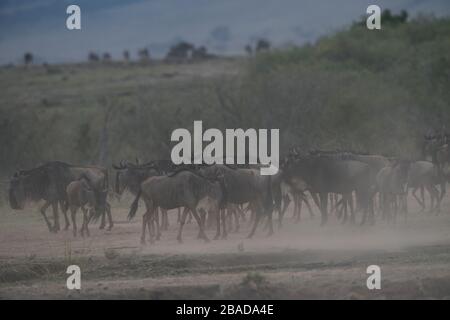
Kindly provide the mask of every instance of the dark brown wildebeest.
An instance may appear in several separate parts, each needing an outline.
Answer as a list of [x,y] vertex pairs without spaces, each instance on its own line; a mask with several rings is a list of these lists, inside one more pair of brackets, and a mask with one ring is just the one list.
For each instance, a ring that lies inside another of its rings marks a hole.
[[[145,164],[133,163],[125,161],[121,161],[119,165],[113,165],[113,167],[116,171],[115,186],[115,191],[118,195],[122,195],[125,190],[127,190],[135,196],[139,193],[141,183],[146,179],[152,176],[157,176],[167,172],[171,168],[165,160],[156,160]],[[169,224],[166,210],[160,209],[162,214],[161,227],[163,230],[167,230]],[[159,217],[158,215],[154,216],[159,224]],[[158,234],[157,239],[160,238]]]
[[[314,218],[314,213],[312,209],[308,199],[306,195],[306,191],[308,191],[308,187],[305,182],[301,179],[296,178],[292,179],[291,183],[286,183],[283,179],[282,170],[279,171],[280,177],[280,181],[277,181],[277,178],[273,179],[272,185],[276,184],[275,185],[272,191],[275,205],[275,210],[279,212],[278,225],[280,229],[282,226],[282,221],[285,213],[290,203],[293,202],[294,208],[293,214],[294,222],[297,223],[301,220],[301,212],[303,203],[305,203],[308,209],[311,218]],[[281,194],[277,195],[278,191]],[[278,202],[280,206],[277,205]]]
[[[312,194],[319,194],[319,201],[317,201],[321,212],[321,225],[326,224],[328,217],[328,193],[350,194],[354,191],[364,213],[361,224],[364,224],[367,219],[369,206],[369,202],[373,195],[370,176],[370,167],[366,164],[362,162],[354,160],[344,160],[334,157],[319,155],[307,155],[303,156],[299,156],[287,163],[283,169],[284,181],[292,185],[294,179],[302,179],[307,185]],[[373,212],[370,213],[370,222],[373,223]],[[354,221],[355,218],[353,214],[350,220]]]
[[[107,210],[107,204],[106,200],[108,187],[108,174],[106,168],[91,166],[77,166],[58,161],[53,161],[29,170],[21,170],[15,173],[10,181],[9,194],[9,200],[11,208],[16,209],[23,209],[25,205],[26,201],[35,201],[44,200],[45,202],[40,211],[44,218],[50,231],[55,232],[59,231],[58,202],[62,207],[66,223],[65,230],[67,230],[70,224],[67,215],[66,202],[67,204],[66,187],[70,182],[84,178],[88,181],[97,199],[97,204],[96,213],[104,218],[105,210],[108,215],[109,221],[109,230],[113,225],[110,210]],[[46,209],[52,205],[54,217],[54,225],[52,226],[46,215]]]
[[[157,208],[159,207],[167,210],[181,207],[185,208],[181,220],[177,238],[180,243],[182,240],[182,231],[187,213],[187,209],[191,211],[199,226],[199,236],[208,242],[209,240],[204,231],[204,227],[198,211],[209,212],[210,214],[217,213],[224,200],[224,194],[222,191],[221,183],[212,181],[189,170],[181,170],[170,175],[156,176],[149,177],[141,183],[140,188],[132,205],[128,216],[131,220],[135,215],[140,197],[144,200],[146,207],[146,211],[143,217],[141,239],[141,243],[145,244],[146,229],[152,230],[152,226]],[[156,227],[157,237],[159,234],[159,227],[156,223]],[[217,175],[214,179],[220,179]]]
[[[273,195],[275,190],[278,198],[281,198],[281,191],[276,190],[276,184],[273,183],[272,176],[261,176],[259,169],[249,169],[233,168],[226,165],[216,164],[217,165],[205,166],[199,169],[200,174],[208,178],[222,177],[224,193],[226,196],[226,202],[238,205],[248,203],[250,203],[256,214],[251,231],[247,238],[253,237],[260,220],[263,215],[268,217],[268,221],[269,235],[273,234],[272,216],[274,203],[274,199]],[[218,233],[220,233],[219,218],[218,220]],[[278,208],[281,205],[275,204]]]
[[79,208],[81,208],[83,215],[83,222],[80,231],[82,238],[85,234],[90,237],[90,233],[88,228],[88,224],[91,218],[94,214],[95,208],[98,207],[97,203],[97,199],[94,192],[89,183],[84,177],[82,179],[70,182],[66,188],[67,198],[67,204],[69,209],[71,213],[72,224],[73,230],[73,234],[76,238],[77,234],[76,215]]
[[[406,221],[407,213],[407,201],[406,197],[407,193],[407,189],[406,185],[408,180],[408,174],[410,166],[410,161],[406,160],[393,160],[393,162],[379,171],[376,178],[377,184],[377,189],[380,193],[382,202],[381,204],[383,217],[395,222],[397,217],[398,207],[400,204],[400,209],[404,214]],[[392,217],[392,210],[394,210],[394,214]]]

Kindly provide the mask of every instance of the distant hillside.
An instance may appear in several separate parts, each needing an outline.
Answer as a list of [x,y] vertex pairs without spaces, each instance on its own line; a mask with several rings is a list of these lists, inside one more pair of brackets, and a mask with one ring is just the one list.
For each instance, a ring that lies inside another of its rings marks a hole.
[[[56,0],[1,0],[0,5],[0,64],[17,63],[24,52],[29,51],[41,57],[48,63],[75,62],[85,61],[88,52],[92,51],[100,53],[109,52],[115,60],[121,58],[123,50],[129,50],[133,58],[136,58],[137,50],[144,47],[149,47],[151,55],[159,57],[165,54],[173,43],[180,40],[188,41],[198,46],[205,45],[210,51],[226,55],[239,53],[244,54],[245,45],[262,37],[269,39],[273,44],[280,46],[290,43],[302,45],[308,42],[313,43],[321,36],[347,27],[354,20],[365,14],[368,5],[373,2],[358,0],[339,0],[339,6],[333,0],[215,0],[110,0],[106,1],[76,0],[82,11],[82,31],[68,32],[64,22],[66,6],[71,2]],[[430,13],[441,16],[450,14],[449,0],[429,0],[425,1],[409,0],[377,0],[375,4],[395,12],[405,9],[413,16],[421,12]]]
[[282,151],[295,144],[308,148],[334,148],[351,149],[412,157],[418,156],[418,147],[422,134],[430,127],[450,126],[450,37],[450,20],[421,17],[406,23],[384,25],[382,31],[371,31],[356,25],[350,29],[322,39],[315,45],[263,53],[251,58],[231,59],[215,59],[200,63],[140,65],[110,64],[90,64],[0,69],[0,146],[0,165],[5,175],[20,167],[29,167],[46,160],[57,159],[78,163],[96,163],[99,158],[99,139],[107,143],[107,164],[124,159],[168,158],[170,150],[170,133],[177,127],[191,128],[194,120],[204,120],[204,127],[231,128],[280,128]]

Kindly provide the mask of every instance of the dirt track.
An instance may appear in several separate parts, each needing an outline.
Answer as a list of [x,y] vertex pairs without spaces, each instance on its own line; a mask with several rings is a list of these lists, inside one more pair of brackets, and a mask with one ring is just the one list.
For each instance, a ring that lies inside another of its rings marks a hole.
[[[0,299],[100,298],[205,299],[225,298],[300,299],[316,298],[347,299],[360,298],[383,299],[425,298],[450,299],[450,225],[449,202],[447,198],[440,216],[417,212],[413,207],[406,225],[401,218],[394,227],[379,219],[375,227],[343,226],[332,218],[327,226],[319,228],[319,218],[311,219],[305,214],[300,224],[293,224],[289,212],[281,230],[277,230],[274,236],[267,238],[261,226],[252,240],[244,239],[249,229],[244,222],[239,233],[230,233],[227,240],[219,240],[208,243],[196,239],[197,229],[194,223],[185,226],[184,243],[178,244],[176,240],[176,212],[170,213],[171,223],[168,231],[164,232],[161,241],[143,246],[139,246],[140,218],[130,222],[126,221],[126,202],[114,208],[115,228],[111,231],[98,230],[98,225],[91,225],[91,238],[74,240],[70,231],[62,231],[56,235],[50,234],[35,208],[17,212],[3,207],[0,216]],[[76,263],[81,269],[82,287],[80,291],[66,289],[66,267]],[[381,266],[382,290],[368,290],[366,286],[366,268],[373,264]],[[211,238],[215,230],[207,230]]]

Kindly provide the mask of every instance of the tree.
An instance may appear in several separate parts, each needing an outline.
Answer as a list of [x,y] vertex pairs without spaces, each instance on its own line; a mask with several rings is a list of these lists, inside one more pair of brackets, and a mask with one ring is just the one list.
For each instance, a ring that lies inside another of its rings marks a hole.
[[150,59],[150,54],[148,49],[147,48],[143,48],[138,51],[138,56],[140,61],[143,62],[148,62]]
[[91,51],[88,55],[88,61],[91,62],[98,62],[100,59],[98,55],[96,53]]
[[245,50],[248,56],[252,56],[253,52],[253,49],[251,45],[249,44],[248,43],[245,47]]
[[201,60],[211,58],[213,57],[213,55],[208,53],[207,50],[207,48],[203,46],[199,46],[201,47],[195,48],[192,51],[192,59],[199,60]]
[[[395,25],[399,25],[405,23],[407,23],[408,17],[409,16],[407,12],[408,11],[402,10],[399,15],[394,14],[393,15],[389,9],[385,9],[381,14],[381,24]],[[362,16],[360,20],[354,23],[353,22],[353,26],[358,27],[362,27],[366,28],[366,21],[367,17],[366,16]]]
[[123,53],[123,57],[125,62],[128,63],[130,60],[130,55],[128,50],[125,50]]
[[167,61],[168,60],[177,60],[175,61],[185,60],[189,59],[192,55],[193,50],[196,49],[194,45],[188,42],[182,41],[172,46],[166,56]]
[[29,65],[33,63],[33,54],[29,52],[26,52],[23,57],[25,65]]
[[259,39],[256,44],[255,51],[256,52],[260,52],[270,50],[271,46],[270,42],[268,40],[264,39]]
[[102,58],[103,62],[109,63],[109,61],[110,63],[112,59],[110,54],[107,52],[103,54]]

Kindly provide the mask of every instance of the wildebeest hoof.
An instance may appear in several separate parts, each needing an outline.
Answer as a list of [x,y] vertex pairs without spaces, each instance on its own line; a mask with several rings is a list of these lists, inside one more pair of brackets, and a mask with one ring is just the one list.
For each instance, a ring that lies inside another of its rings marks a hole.
[[216,234],[214,238],[212,239],[214,240],[218,240],[220,238],[220,234]]
[[207,243],[211,242],[210,241],[209,238],[205,236],[204,238],[203,236],[204,241]]

